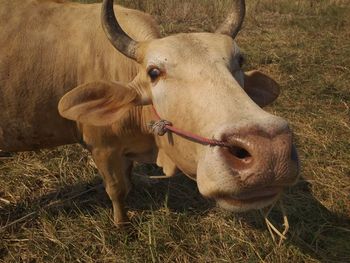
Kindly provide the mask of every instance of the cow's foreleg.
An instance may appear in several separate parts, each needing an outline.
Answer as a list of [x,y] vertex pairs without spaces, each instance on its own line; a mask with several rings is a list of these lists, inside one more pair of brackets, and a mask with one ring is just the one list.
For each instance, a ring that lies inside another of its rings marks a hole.
[[127,195],[131,187],[130,178],[130,174],[132,166],[132,163],[121,155],[117,150],[110,148],[99,148],[92,150],[92,155],[97,166],[99,171],[104,179],[105,187],[107,193],[112,202],[113,208],[113,216],[115,225],[119,227],[129,222],[124,203]]

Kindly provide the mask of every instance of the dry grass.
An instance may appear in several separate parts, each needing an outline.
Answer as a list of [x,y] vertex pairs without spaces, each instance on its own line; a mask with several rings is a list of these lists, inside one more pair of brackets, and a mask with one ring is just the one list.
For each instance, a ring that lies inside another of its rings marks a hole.
[[[135,186],[128,201],[134,228],[133,234],[117,232],[111,221],[111,205],[103,191],[93,188],[101,182],[94,167],[89,165],[89,157],[78,145],[51,150],[17,154],[11,159],[0,160],[0,258],[1,262],[258,262],[350,262],[350,88],[350,7],[347,0],[278,0],[252,0],[248,3],[247,18],[237,41],[248,57],[247,69],[258,68],[268,73],[280,82],[282,87],[282,97],[268,110],[289,119],[294,128],[302,164],[302,181],[287,192],[283,200],[289,217],[290,230],[286,240],[279,248],[274,244],[262,218],[258,212],[236,215],[216,209],[212,203],[203,199],[199,194],[194,183],[181,176],[168,180],[146,181],[144,175],[156,175],[161,172],[153,166],[135,166],[133,179]],[[141,0],[123,0],[125,5],[151,12],[159,22],[164,35],[175,32],[211,30],[222,20],[227,1]],[[281,227],[281,213],[276,209],[271,212],[271,221]],[[5,229],[1,227],[16,222]],[[90,188],[89,193],[79,195]]]

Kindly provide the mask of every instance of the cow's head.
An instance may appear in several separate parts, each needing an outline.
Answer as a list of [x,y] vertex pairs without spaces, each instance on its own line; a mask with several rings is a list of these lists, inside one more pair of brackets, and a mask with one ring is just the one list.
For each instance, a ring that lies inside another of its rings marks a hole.
[[[132,106],[152,104],[161,117],[172,122],[175,127],[203,136],[226,142],[230,147],[211,147],[198,144],[176,135],[156,137],[159,150],[157,163],[164,168],[165,172],[171,174],[176,166],[189,176],[197,180],[199,189],[204,196],[216,199],[221,206],[234,211],[242,211],[254,208],[260,208],[272,203],[277,199],[283,188],[294,183],[298,175],[298,160],[292,142],[292,134],[287,122],[283,119],[270,114],[260,108],[273,102],[278,96],[279,89],[275,81],[258,71],[244,73],[241,68],[243,60],[239,49],[234,40],[241,26],[245,11],[244,1],[234,1],[233,11],[215,33],[200,33],[178,34],[163,38],[138,43],[132,39],[121,29],[114,15],[112,0],[105,0],[103,4],[102,21],[106,34],[117,50],[139,63],[141,69],[135,79],[127,85],[119,84],[100,83],[97,88],[83,88],[84,99],[79,98],[74,106],[62,114],[66,117],[95,125],[110,125]],[[79,88],[72,93],[79,93]]]

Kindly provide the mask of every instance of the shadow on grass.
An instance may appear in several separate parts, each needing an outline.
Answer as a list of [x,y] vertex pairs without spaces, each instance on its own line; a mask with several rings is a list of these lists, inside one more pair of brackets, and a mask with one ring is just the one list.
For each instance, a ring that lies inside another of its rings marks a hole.
[[[27,218],[33,218],[43,209],[48,212],[53,216],[62,211],[68,215],[73,211],[78,211],[81,213],[92,213],[98,208],[112,208],[111,203],[102,185],[102,180],[100,176],[96,176],[92,181],[70,185],[66,185],[56,191],[40,196],[34,199],[25,199],[18,203],[0,206],[0,232],[1,228],[14,222],[24,222],[20,219]],[[127,208],[132,211],[157,210],[163,207],[167,207],[170,211],[191,214],[204,214],[216,204],[206,199],[201,196],[194,181],[181,174],[175,176],[171,178],[159,179],[151,179],[144,175],[140,175],[136,168],[136,173],[132,177],[132,181],[133,187],[127,198],[126,203]],[[161,170],[151,165],[152,174],[161,174]]]
[[[350,216],[335,213],[329,210],[313,197],[310,186],[305,180],[301,180],[284,198],[284,203],[288,215],[290,227],[287,244],[294,246],[311,257],[322,262],[349,262],[350,256],[349,232],[350,224]],[[127,207],[132,211],[157,210],[166,206],[170,211],[203,216],[216,205],[212,202],[207,200],[200,195],[195,182],[182,175],[167,179],[159,179],[153,180],[137,175],[133,175],[133,189],[130,193],[127,202]],[[14,205],[8,205],[0,209],[0,234],[7,229],[1,230],[1,227],[17,221],[19,223],[37,217],[41,209],[45,208],[46,212],[53,216],[63,211],[69,216],[71,211],[93,214],[98,207],[111,208],[111,204],[105,192],[99,186],[102,181],[98,176],[91,182],[67,186],[55,192],[41,196],[34,200],[25,200]],[[262,223],[257,221],[248,213],[233,216],[245,221],[251,228],[259,229],[266,228]],[[273,210],[269,217],[272,222],[281,222],[281,213],[277,210]],[[153,174],[160,172],[153,165]],[[16,230],[16,224],[11,225],[12,230]]]
[[[346,262],[350,262],[350,219],[349,215],[337,213],[329,210],[323,205],[313,196],[310,183],[301,178],[297,185],[290,189],[283,198],[283,202],[288,218],[289,226],[290,226],[285,243],[288,246],[294,246],[304,254],[308,255],[312,258],[321,262],[337,262],[341,263]],[[266,225],[254,217],[247,214],[236,215],[253,228],[268,231]],[[283,225],[281,225],[282,219],[281,211],[275,207],[267,218],[279,229],[284,229]],[[289,262],[286,257],[285,262]]]
[[[336,213],[328,209],[317,200],[313,195],[311,189],[311,184],[302,178],[297,185],[290,189],[283,199],[283,201],[288,217],[290,227],[288,237],[288,244],[295,246],[304,253],[309,255],[313,258],[323,262],[350,262],[350,219],[349,215]],[[281,222],[281,216],[280,212],[274,209],[269,217],[272,221]]]

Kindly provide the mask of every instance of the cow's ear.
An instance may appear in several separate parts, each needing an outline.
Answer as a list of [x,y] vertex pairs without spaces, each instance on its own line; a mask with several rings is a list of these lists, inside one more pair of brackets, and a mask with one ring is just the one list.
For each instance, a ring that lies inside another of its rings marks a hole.
[[255,71],[244,72],[244,89],[251,99],[257,104],[261,107],[267,106],[277,99],[280,93],[279,85],[272,79],[268,76],[264,74],[259,71],[253,70]]
[[110,125],[121,119],[126,112],[136,105],[141,104],[142,99],[140,95],[134,90],[121,83],[107,82],[100,81],[81,85],[75,88],[63,96],[59,102],[58,108],[60,115],[65,118],[86,124],[96,126],[105,126]]

